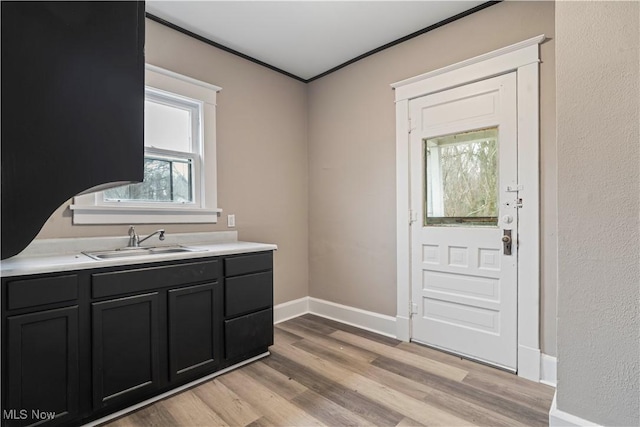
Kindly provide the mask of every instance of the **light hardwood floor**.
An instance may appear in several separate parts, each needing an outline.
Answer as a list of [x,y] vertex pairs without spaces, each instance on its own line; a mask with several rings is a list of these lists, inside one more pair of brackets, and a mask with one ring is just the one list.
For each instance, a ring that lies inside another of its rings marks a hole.
[[275,325],[275,345],[270,348],[270,356],[149,406],[109,423],[108,427],[153,426],[365,426],[454,426],[471,425],[494,426],[548,426],[548,414],[554,391],[552,387],[528,381],[505,372],[411,343],[406,343],[312,315],[306,315]]

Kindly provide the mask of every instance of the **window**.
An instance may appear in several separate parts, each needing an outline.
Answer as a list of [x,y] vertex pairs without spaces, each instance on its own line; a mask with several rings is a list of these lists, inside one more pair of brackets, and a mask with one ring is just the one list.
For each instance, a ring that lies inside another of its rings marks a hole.
[[215,147],[215,97],[220,88],[152,66],[147,65],[145,99],[145,136],[144,181],[113,188],[96,193],[76,197],[72,207],[74,224],[216,222],[219,211],[216,206]]
[[173,204],[199,206],[199,188],[201,149],[201,118],[202,102],[147,88],[145,96],[145,145],[144,182],[110,189],[103,192],[102,203],[129,203],[137,205],[153,204],[159,206],[163,204]]
[[425,184],[425,226],[438,225],[477,225],[496,226],[498,211],[498,127],[443,136],[424,140]]

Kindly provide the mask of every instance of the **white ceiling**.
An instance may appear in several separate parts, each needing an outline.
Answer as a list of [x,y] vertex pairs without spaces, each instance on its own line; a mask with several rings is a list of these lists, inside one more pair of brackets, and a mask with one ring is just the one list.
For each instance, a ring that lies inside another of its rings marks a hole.
[[468,10],[486,2],[480,1],[147,1],[147,12],[205,38],[292,74],[304,80],[314,77],[367,52]]

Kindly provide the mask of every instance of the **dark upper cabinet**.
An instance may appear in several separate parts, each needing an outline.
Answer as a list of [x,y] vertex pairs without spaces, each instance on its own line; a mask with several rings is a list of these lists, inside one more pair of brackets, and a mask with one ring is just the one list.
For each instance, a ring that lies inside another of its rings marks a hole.
[[63,203],[74,195],[108,183],[142,181],[144,148],[144,2],[2,2],[1,7],[1,96],[2,116],[1,141],[1,259],[18,254],[32,241],[51,214]]

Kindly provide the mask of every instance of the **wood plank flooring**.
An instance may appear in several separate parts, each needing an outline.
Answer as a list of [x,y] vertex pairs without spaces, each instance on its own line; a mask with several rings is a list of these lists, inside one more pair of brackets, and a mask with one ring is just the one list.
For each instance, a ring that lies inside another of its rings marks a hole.
[[312,315],[306,315],[275,325],[275,345],[270,348],[270,356],[144,408],[107,424],[111,427],[156,426],[164,427],[189,426],[431,426],[546,426],[554,388],[525,380],[511,374],[415,344],[402,342],[353,327]]

